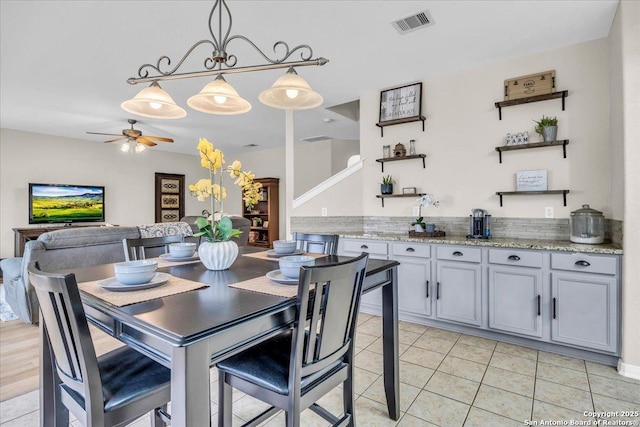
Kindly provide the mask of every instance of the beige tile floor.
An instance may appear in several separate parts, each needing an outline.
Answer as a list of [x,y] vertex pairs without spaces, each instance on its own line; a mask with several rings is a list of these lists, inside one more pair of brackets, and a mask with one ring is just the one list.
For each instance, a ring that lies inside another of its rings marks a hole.
[[[596,425],[592,412],[640,411],[640,382],[620,376],[614,368],[582,360],[415,324],[400,322],[400,368],[401,418],[397,423],[387,417],[381,372],[382,364],[381,318],[360,314],[356,346],[357,350],[355,374],[356,422],[358,427],[415,426],[512,426],[535,425],[524,421],[555,421],[561,423],[552,425],[579,425],[577,421],[590,420],[590,425]],[[0,427],[29,427],[38,425],[38,397],[37,391],[0,403]],[[234,395],[234,425],[239,425],[267,407],[263,404],[237,391]],[[319,402],[334,413],[341,413],[341,389],[335,389]],[[302,413],[302,425],[306,427],[324,426],[328,424],[309,410]],[[212,425],[216,426],[217,398],[217,376],[212,371],[211,379]],[[619,415],[600,419],[612,422],[622,420],[630,423],[609,425],[638,425],[640,417]],[[263,424],[269,427],[284,425],[284,418],[282,412]],[[145,416],[130,425],[136,427],[149,426],[149,418]],[[71,426],[81,426],[76,419]]]

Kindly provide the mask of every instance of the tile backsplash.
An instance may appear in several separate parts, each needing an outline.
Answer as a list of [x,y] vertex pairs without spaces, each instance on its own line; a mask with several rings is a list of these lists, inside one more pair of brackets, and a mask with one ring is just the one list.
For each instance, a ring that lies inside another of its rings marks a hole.
[[[292,230],[302,232],[329,233],[336,233],[393,234],[406,235],[411,228],[414,217],[353,216],[321,217],[292,217]],[[570,232],[568,219],[516,218],[504,218],[492,216],[491,221],[491,232],[493,237],[500,238],[515,238],[553,240],[569,240]],[[461,236],[468,234],[469,224],[469,217],[440,217],[430,216],[425,219],[425,223],[432,223],[436,225],[436,229],[445,231],[448,235]],[[605,224],[605,240],[622,245],[622,221],[606,219]]]

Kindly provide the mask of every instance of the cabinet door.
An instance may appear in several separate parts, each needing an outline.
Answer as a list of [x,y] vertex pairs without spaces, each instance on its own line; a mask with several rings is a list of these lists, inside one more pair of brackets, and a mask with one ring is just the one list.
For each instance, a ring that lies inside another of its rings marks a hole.
[[489,271],[489,327],[493,329],[525,335],[540,338],[542,337],[542,318],[541,314],[542,294],[542,271],[538,269],[511,267],[500,267],[490,266]]
[[422,315],[431,315],[431,299],[433,295],[433,287],[431,284],[431,268],[429,259],[399,257],[393,258],[401,263],[398,269],[398,308],[400,312],[404,312]]
[[481,265],[469,263],[438,261],[437,268],[436,299],[436,317],[442,319],[474,325],[481,326],[482,321],[481,308]]
[[[339,255],[358,257],[363,252],[369,253],[369,259],[387,259],[387,242],[374,242],[366,240],[358,240],[344,239],[341,243],[339,240]],[[362,295],[360,303],[364,311],[372,311],[377,313],[381,313],[382,301],[382,290],[379,288]]]
[[551,339],[555,341],[604,351],[617,352],[618,326],[617,297],[617,279],[613,277],[590,274],[570,273],[560,273],[552,272],[552,318]]

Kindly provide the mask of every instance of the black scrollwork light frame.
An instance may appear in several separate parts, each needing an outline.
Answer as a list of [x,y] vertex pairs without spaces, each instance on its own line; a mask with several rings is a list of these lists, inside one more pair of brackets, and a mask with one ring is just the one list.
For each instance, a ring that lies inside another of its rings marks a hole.
[[[160,56],[155,65],[149,63],[141,65],[138,70],[138,77],[130,77],[127,82],[133,85],[140,83],[200,77],[284,68],[316,65],[320,66],[328,63],[328,59],[322,57],[314,58],[312,49],[309,45],[301,44],[290,49],[288,44],[283,41],[276,42],[273,46],[273,50],[276,54],[284,49],[281,56],[274,59],[265,54],[253,41],[243,35],[230,35],[233,21],[229,8],[224,0],[216,0],[209,15],[208,23],[211,40],[203,39],[193,44],[172,69],[165,69],[171,65],[171,60],[167,55]],[[227,53],[228,44],[234,40],[243,40],[255,49],[267,62],[266,64],[248,66],[235,68],[237,61],[237,55]],[[194,72],[176,73],[192,52],[201,45],[210,45],[213,50],[211,56],[204,58],[204,70]],[[228,15],[228,27],[224,33],[222,29],[223,19],[223,8]],[[300,51],[301,60],[286,62],[296,51]],[[218,33],[217,38],[212,27],[217,9]]]

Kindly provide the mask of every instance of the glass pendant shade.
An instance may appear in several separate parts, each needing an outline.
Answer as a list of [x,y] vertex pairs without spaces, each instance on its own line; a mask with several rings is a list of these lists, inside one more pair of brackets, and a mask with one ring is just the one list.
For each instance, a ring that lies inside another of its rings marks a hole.
[[130,144],[128,141],[124,143],[123,144],[120,148],[121,151],[124,152],[129,152],[130,150]]
[[161,88],[159,84],[155,81],[148,87],[143,89],[133,98],[122,103],[121,108],[127,112],[141,116],[152,118],[167,119],[176,119],[186,117],[186,111],[175,103],[169,94]]
[[218,75],[216,79],[206,85],[198,94],[191,97],[187,100],[187,104],[192,108],[198,111],[210,114],[227,115],[241,114],[250,111],[252,107],[250,103],[241,97],[233,87],[224,79],[222,75]]
[[281,109],[286,109],[299,110],[315,108],[323,103],[323,97],[318,93],[312,90],[308,83],[296,73],[294,69],[290,67],[286,74],[277,79],[271,88],[260,93],[259,98],[260,102],[268,106]]

